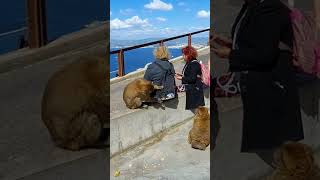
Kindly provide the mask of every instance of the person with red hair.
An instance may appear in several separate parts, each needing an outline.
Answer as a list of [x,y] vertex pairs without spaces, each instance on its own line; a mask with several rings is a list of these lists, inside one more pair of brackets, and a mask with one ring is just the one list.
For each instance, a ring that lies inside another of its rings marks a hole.
[[182,51],[183,57],[186,63],[182,71],[182,74],[176,73],[176,79],[182,81],[182,85],[185,87],[186,95],[186,110],[190,110],[194,113],[195,113],[195,109],[199,107],[200,106],[205,106],[203,88],[203,84],[201,80],[202,71],[201,70],[201,66],[197,59],[198,55],[196,49],[191,46],[187,46],[183,48],[182,47]]

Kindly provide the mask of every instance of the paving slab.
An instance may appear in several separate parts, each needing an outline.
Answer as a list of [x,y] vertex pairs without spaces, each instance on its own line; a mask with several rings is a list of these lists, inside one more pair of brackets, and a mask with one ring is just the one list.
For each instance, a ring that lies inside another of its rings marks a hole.
[[[110,164],[110,180],[123,180],[127,179],[136,180],[150,179],[177,180],[183,179],[188,180],[210,180],[210,146],[204,151],[193,149],[187,141],[188,134],[192,126],[193,121],[191,119],[179,126],[175,127],[153,139],[127,152],[121,154],[112,158]],[[120,172],[120,176],[116,177],[113,176],[118,169]]]
[[35,173],[19,179],[20,180],[71,180],[75,179],[80,180],[104,180],[108,179],[109,174],[108,173],[108,162],[109,160],[106,155],[108,151],[99,151],[99,152],[71,161],[58,165],[40,172]]

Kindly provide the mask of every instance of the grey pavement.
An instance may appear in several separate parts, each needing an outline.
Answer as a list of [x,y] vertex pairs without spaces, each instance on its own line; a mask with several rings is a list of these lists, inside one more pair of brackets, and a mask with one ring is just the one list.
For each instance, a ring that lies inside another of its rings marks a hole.
[[71,180],[75,179],[80,180],[106,180],[108,176],[108,162],[109,160],[107,155],[107,151],[99,151],[99,152],[92,154],[89,156],[85,156],[75,160],[60,164],[49,169],[44,170],[40,172],[35,173],[23,178],[18,180]]
[[[214,180],[246,180],[251,177],[256,177],[269,172],[270,170],[266,164],[254,154],[240,153],[241,138],[242,126],[242,107],[231,110],[231,109],[224,112],[221,110],[219,110],[219,119],[221,127],[216,144],[217,144],[215,148],[211,153],[211,165],[212,171],[211,178]],[[223,101],[227,101],[227,98],[223,98],[224,100],[217,99],[218,107]],[[237,98],[231,98],[234,100]]]
[[[178,180],[182,179],[189,180],[210,180],[210,146],[204,151],[192,149],[187,140],[189,131],[192,127],[192,118],[185,123],[179,126],[175,127],[153,139],[131,150],[116,156],[111,159],[110,168],[110,180],[123,180],[127,179],[134,180],[152,179],[173,180]],[[120,171],[120,176],[114,177],[115,171]]]

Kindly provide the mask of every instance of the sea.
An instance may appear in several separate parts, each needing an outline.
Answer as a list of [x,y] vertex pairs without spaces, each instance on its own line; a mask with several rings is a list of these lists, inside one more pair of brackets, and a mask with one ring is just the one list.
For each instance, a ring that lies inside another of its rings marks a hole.
[[[139,48],[137,49],[136,49],[124,52],[124,56],[125,72],[126,74],[134,71],[141,68],[144,68],[146,64],[153,62],[155,59],[153,55],[153,52],[154,48]],[[110,78],[113,78],[117,76],[118,70],[118,58],[117,54],[111,54],[110,57]],[[169,48],[171,58],[175,58],[176,57],[181,56],[182,52],[181,53],[181,48]],[[116,48],[111,48],[110,51],[116,50]]]
[[[102,22],[107,20],[107,9],[108,1],[106,0],[46,0],[48,39],[50,41],[52,41],[63,35],[79,30],[85,27],[85,26],[94,22]],[[27,18],[26,4],[27,0],[1,0],[0,13],[0,54],[2,54],[18,49],[19,45],[19,41],[23,36],[27,34],[26,27]],[[9,32],[15,32],[11,34],[6,34]]]

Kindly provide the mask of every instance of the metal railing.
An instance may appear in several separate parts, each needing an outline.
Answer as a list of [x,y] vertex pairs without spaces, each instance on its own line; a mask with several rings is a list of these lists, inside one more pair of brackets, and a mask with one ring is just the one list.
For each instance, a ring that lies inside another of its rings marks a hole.
[[47,20],[46,5],[46,1],[48,0],[25,0],[26,4],[26,17],[23,21],[23,26],[22,26],[18,28],[3,32],[0,33],[0,37],[3,37],[11,35],[16,33],[23,32],[27,32],[26,37],[27,35],[27,43],[30,48],[38,48],[47,44],[48,43],[47,34]]
[[118,54],[118,76],[120,76],[120,77],[125,75],[124,58],[124,52],[127,51],[135,49],[152,45],[157,44],[158,44],[161,46],[162,46],[164,42],[173,40],[188,36],[188,46],[191,46],[192,42],[192,35],[197,34],[208,31],[210,31],[210,28],[209,28],[207,29],[206,29],[190,33],[172,37],[155,41],[138,45],[133,46],[120,49],[116,50],[110,52],[110,56],[112,54]]

